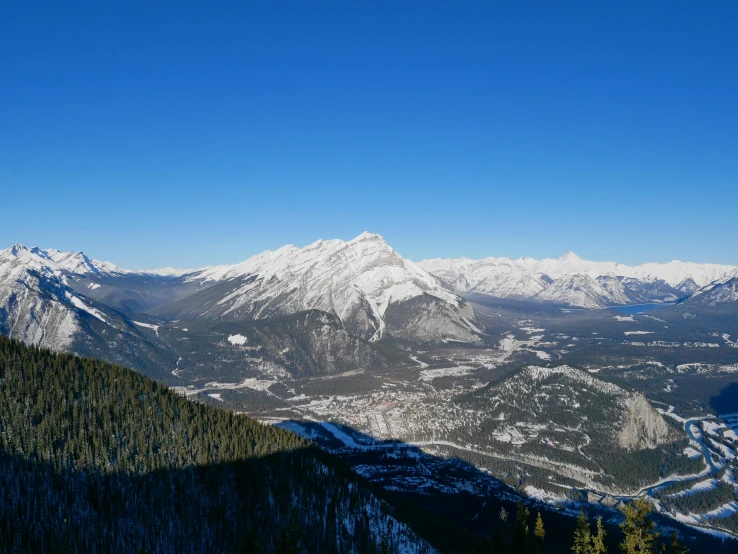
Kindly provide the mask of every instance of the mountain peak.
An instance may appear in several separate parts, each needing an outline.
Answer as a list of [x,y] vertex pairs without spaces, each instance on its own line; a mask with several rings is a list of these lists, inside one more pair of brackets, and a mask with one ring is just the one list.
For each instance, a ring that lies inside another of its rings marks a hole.
[[12,255],[17,256],[19,252],[26,251],[30,250],[24,246],[24,245],[20,243],[17,243],[8,249]]
[[582,260],[578,255],[571,251],[569,251],[564,254],[560,259],[565,262],[577,262]]
[[350,241],[348,242],[353,243],[374,240],[386,242],[382,236],[378,234],[367,232],[369,231],[365,231]]

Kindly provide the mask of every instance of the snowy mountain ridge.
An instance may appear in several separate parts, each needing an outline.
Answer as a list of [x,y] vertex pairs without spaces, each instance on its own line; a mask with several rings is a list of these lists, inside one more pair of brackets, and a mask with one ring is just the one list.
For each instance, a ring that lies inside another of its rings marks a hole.
[[9,336],[20,338],[26,342],[58,350],[70,347],[80,328],[79,314],[83,312],[107,324],[106,317],[87,302],[69,286],[64,272],[81,273],[97,273],[114,266],[91,260],[82,254],[66,253],[51,250],[47,251],[16,245],[0,252],[0,331]]
[[[473,323],[474,316],[459,296],[443,287],[439,280],[417,265],[399,255],[379,234],[363,233],[353,240],[320,240],[301,248],[290,245],[256,255],[241,263],[214,267],[187,275],[184,280],[206,283],[215,282],[232,282],[234,287],[208,308],[208,314],[221,317],[246,316],[254,319],[315,309],[335,314],[358,335],[375,341],[385,335],[389,308],[419,298],[440,305],[444,317],[451,317],[466,336],[480,331]],[[460,338],[447,329],[453,339]]]
[[666,263],[646,263],[635,267],[615,262],[603,262],[584,260],[572,252],[568,252],[558,259],[545,259],[539,260],[524,257],[517,259],[502,257],[490,257],[476,260],[463,257],[454,259],[435,258],[421,261],[417,264],[434,274],[446,272],[462,274],[472,283],[481,281],[486,277],[495,273],[511,272],[517,271],[522,274],[533,275],[546,275],[554,279],[564,276],[579,274],[585,274],[593,278],[608,276],[635,278],[644,281],[662,280],[673,287],[677,287],[686,280],[691,279],[701,288],[717,280],[722,280],[738,275],[738,266],[674,261]]
[[37,247],[28,248],[21,244],[17,244],[0,252],[0,263],[5,264],[13,263],[18,266],[38,270],[48,270],[59,275],[63,271],[76,274],[125,272],[110,262],[103,262],[91,259],[81,252],[63,252],[53,249],[44,250]]
[[177,277],[205,269],[181,269],[169,267],[143,270],[130,270],[122,268],[108,261],[102,261],[90,258],[82,252],[66,251],[60,251],[56,249],[43,249],[36,247],[27,247],[19,243],[11,247],[0,251],[0,262],[8,262],[15,260],[38,270],[45,268],[57,273],[65,272],[77,275],[133,274],[167,276]]
[[499,297],[530,298],[559,302],[574,306],[593,308],[611,305],[654,301],[667,302],[676,301],[714,282],[721,282],[738,275],[738,266],[673,261],[665,264],[649,263],[636,266],[629,266],[615,262],[600,262],[584,260],[571,251],[558,259],[500,258],[493,257],[476,260],[467,258],[449,259],[438,258],[421,261],[418,265],[436,276],[458,293],[475,292]]

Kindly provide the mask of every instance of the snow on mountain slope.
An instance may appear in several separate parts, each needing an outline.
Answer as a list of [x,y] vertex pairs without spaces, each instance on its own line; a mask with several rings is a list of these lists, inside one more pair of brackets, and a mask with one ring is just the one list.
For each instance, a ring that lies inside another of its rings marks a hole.
[[[673,261],[665,264],[650,263],[637,266],[629,266],[613,262],[598,262],[584,260],[570,252],[560,258],[537,260],[530,258],[511,259],[507,258],[488,258],[473,260],[465,258],[453,259],[433,259],[422,261],[418,265],[439,278],[459,293],[476,292],[500,297],[537,298],[584,307],[601,307],[609,305],[635,303],[646,301],[674,301],[712,282],[738,276],[738,267],[734,266]],[[592,280],[580,279],[572,282],[571,276],[586,276]]]
[[717,306],[738,303],[738,277],[735,277],[723,282],[713,283],[695,292],[684,304],[698,304],[712,306]]
[[[473,323],[474,315],[459,297],[441,286],[437,279],[412,262],[403,258],[389,246],[380,235],[364,233],[353,240],[320,240],[303,248],[287,245],[275,251],[266,251],[238,264],[214,267],[185,276],[185,280],[204,282],[218,281],[230,284],[209,288],[207,294],[208,302],[197,316],[245,319],[257,319],[315,309],[336,314],[351,332],[372,340],[385,336],[388,313],[406,302],[419,298],[428,306],[437,304],[443,307],[435,321],[424,320],[424,325],[433,327],[432,335],[442,339],[476,341],[475,334],[478,330]],[[193,304],[199,300],[193,296],[187,300],[187,312],[192,316]],[[222,292],[222,298],[213,297],[214,291]],[[448,326],[443,322],[450,319]]]
[[556,280],[548,287],[537,295],[536,298],[565,304],[575,306],[590,308],[597,308],[605,306],[611,303],[611,297],[607,290],[602,287],[595,279],[586,274],[574,274]]
[[[75,289],[81,280],[86,280],[92,271],[83,258],[74,256],[64,256],[59,253],[16,245],[0,252],[0,333],[27,343],[59,351],[65,351],[149,370],[153,375],[161,376],[161,369],[172,354],[155,342],[154,332],[131,322],[119,311]],[[101,273],[95,273],[95,279],[101,278]],[[81,273],[72,273],[70,268]]]
[[36,256],[53,261],[60,268],[70,273],[77,274],[123,273],[128,272],[109,262],[90,259],[82,252],[76,253],[71,251],[67,252],[61,252],[54,249],[42,250],[34,247],[32,250]]
[[0,332],[28,343],[59,350],[69,348],[79,328],[78,312],[84,311],[104,322],[104,317],[99,311],[91,307],[65,284],[62,270],[65,266],[76,267],[82,260],[59,256],[55,260],[45,252],[35,248],[29,250],[19,244],[0,252]]
[[27,248],[21,244],[17,244],[12,247],[0,252],[0,255],[12,252],[15,257],[32,260],[37,267],[43,266],[55,271],[63,271],[71,274],[88,276],[103,275],[119,275],[134,274],[173,277],[177,277],[205,269],[181,269],[169,267],[136,271],[124,269],[110,262],[91,259],[82,252],[64,251],[53,249],[43,249],[36,247]]

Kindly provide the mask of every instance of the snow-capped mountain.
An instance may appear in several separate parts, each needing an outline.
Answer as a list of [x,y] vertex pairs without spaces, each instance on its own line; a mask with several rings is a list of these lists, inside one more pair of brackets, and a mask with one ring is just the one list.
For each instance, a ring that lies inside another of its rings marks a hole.
[[551,301],[572,306],[591,307],[599,307],[610,304],[610,296],[620,297],[621,290],[616,289],[615,294],[611,295],[608,290],[604,289],[596,280],[586,274],[573,274],[556,279],[546,288],[535,296],[539,299]]
[[10,248],[0,251],[0,255],[12,256],[31,260],[39,267],[43,266],[57,272],[65,272],[69,274],[83,276],[120,275],[132,274],[137,275],[148,275],[172,277],[177,277],[205,269],[183,269],[168,267],[135,271],[122,268],[108,261],[102,261],[90,258],[82,252],[66,251],[61,251],[54,249],[43,249],[36,247],[26,247],[21,244],[17,244]]
[[155,371],[170,357],[165,348],[151,342],[147,334],[153,326],[128,319],[118,310],[92,297],[87,293],[96,291],[93,279],[126,279],[129,274],[117,271],[116,266],[87,258],[84,254],[66,253],[16,245],[0,252],[0,333],[25,342],[54,350],[71,352]]
[[7,249],[0,251],[0,259],[5,263],[15,260],[22,260],[30,267],[40,270],[45,268],[57,274],[64,272],[80,275],[114,273],[126,273],[127,271],[120,268],[111,263],[91,259],[81,252],[64,252],[53,249],[41,249],[37,247],[26,247],[21,244],[17,244]]
[[66,272],[82,274],[104,271],[107,266],[88,258],[82,254],[62,253],[54,250],[46,251],[35,248],[27,248],[18,244],[0,252],[0,328],[4,334],[35,344],[58,350],[69,348],[80,328],[80,316],[92,317],[106,324],[106,316],[67,284]]
[[372,340],[378,340],[384,336],[476,342],[477,329],[471,308],[426,271],[393,250],[380,235],[364,233],[352,240],[320,240],[303,248],[287,245],[275,251],[266,251],[238,264],[213,267],[184,276],[185,281],[201,283],[207,289],[173,304],[153,311],[156,315],[177,318],[222,318],[236,320],[263,319],[315,309],[337,315],[350,333]]
[[38,255],[54,262],[62,269],[70,273],[83,275],[90,274],[125,273],[128,271],[124,270],[109,262],[96,260],[88,258],[83,252],[61,252],[55,249],[41,250],[37,248],[31,249]]
[[698,305],[715,307],[734,306],[738,303],[738,276],[725,281],[713,283],[695,292],[683,305]]
[[711,283],[738,276],[738,267],[734,266],[673,261],[665,264],[650,263],[637,266],[629,266],[613,262],[598,262],[584,260],[570,252],[558,259],[542,259],[522,258],[515,260],[508,258],[460,259],[433,259],[422,261],[418,265],[439,278],[457,293],[473,292],[506,298],[534,298],[581,307],[596,308],[612,305],[648,302],[670,302],[678,300]]

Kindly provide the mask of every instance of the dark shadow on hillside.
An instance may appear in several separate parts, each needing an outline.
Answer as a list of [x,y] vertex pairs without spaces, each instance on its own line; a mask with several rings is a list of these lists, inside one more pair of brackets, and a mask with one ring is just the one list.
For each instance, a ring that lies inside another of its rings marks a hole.
[[[409,524],[443,552],[470,552],[472,547],[489,540],[498,527],[502,528],[499,511],[503,508],[509,515],[509,522],[514,522],[517,502],[522,499],[533,515],[528,522],[532,529],[536,512],[541,511],[546,530],[546,553],[571,553],[576,517],[581,506],[585,507],[590,519],[602,516],[607,530],[609,551],[617,553],[622,536],[619,526],[620,514],[617,510],[586,503],[555,507],[521,495],[512,488],[461,457],[462,452],[445,446],[441,442],[435,447],[431,441],[424,448],[438,451],[430,454],[413,445],[397,440],[380,441],[346,425],[331,423],[337,430],[337,435],[315,422],[291,420],[281,423],[281,427],[296,431],[337,456],[373,485],[376,494],[392,505],[398,518]],[[706,553],[734,552],[736,542],[718,539],[695,531],[666,517],[654,515],[665,529],[678,529],[693,554]],[[571,498],[575,501],[583,498],[586,493],[572,489]],[[477,552],[494,551],[481,549]]]
[[[377,545],[370,533],[370,522],[356,508],[370,502],[370,492],[344,464],[314,446],[230,463],[157,470],[141,475],[135,475],[74,469],[56,470],[49,464],[15,455],[0,454],[0,551],[7,552],[275,552],[286,537],[298,540],[303,552],[344,552],[346,544],[354,545],[359,552],[370,552]],[[342,526],[347,517],[354,517],[353,533],[348,537]],[[355,483],[349,490],[345,485],[347,481]],[[337,545],[337,537],[345,543]]]
[[721,390],[719,394],[710,399],[710,407],[719,415],[738,412],[738,383],[732,383]]

